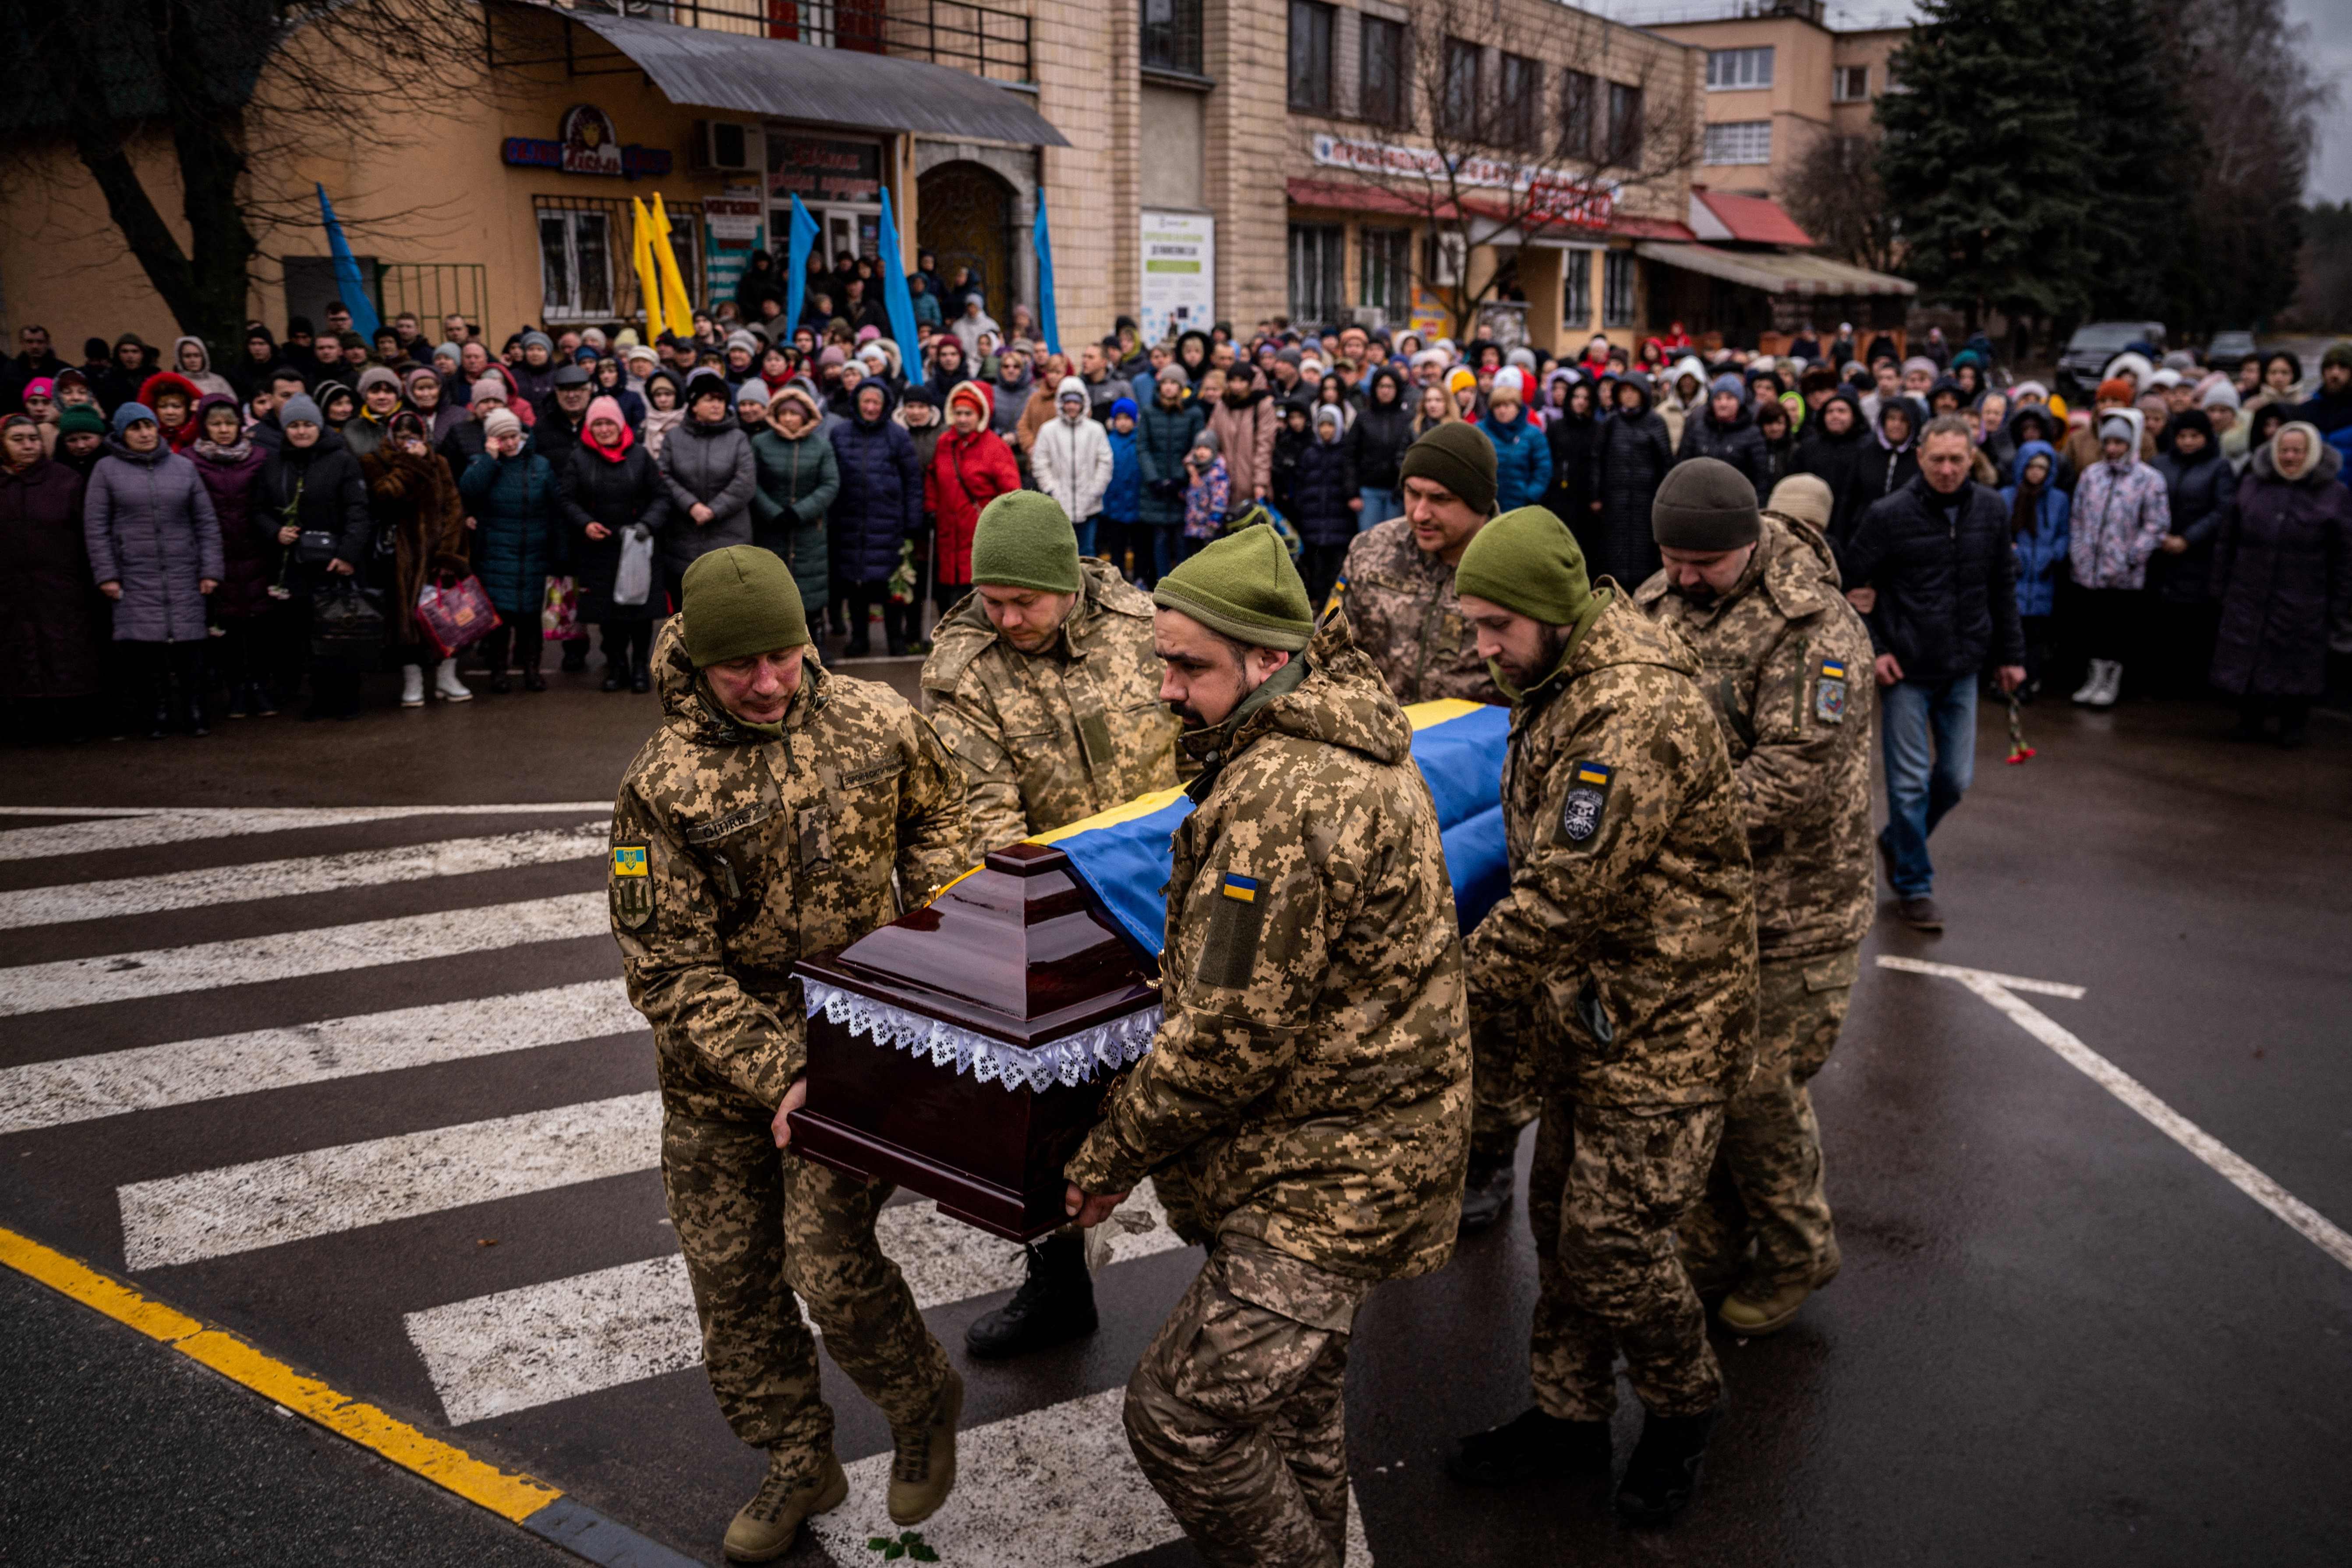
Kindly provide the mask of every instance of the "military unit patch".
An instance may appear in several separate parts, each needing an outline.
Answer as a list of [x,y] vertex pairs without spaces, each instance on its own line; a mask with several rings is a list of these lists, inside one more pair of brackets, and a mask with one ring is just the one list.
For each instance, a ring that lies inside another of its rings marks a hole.
[[1601,825],[1613,775],[1613,766],[1599,761],[1580,761],[1571,766],[1571,786],[1563,804],[1562,830],[1570,842],[1580,844],[1591,838]]
[[650,877],[648,840],[634,840],[613,845],[610,857],[612,901],[614,916],[626,929],[640,929],[650,920],[654,910],[653,883]]
[[1822,722],[1833,724],[1842,722],[1847,701],[1847,665],[1842,660],[1825,660],[1819,663],[1813,706],[1815,717]]

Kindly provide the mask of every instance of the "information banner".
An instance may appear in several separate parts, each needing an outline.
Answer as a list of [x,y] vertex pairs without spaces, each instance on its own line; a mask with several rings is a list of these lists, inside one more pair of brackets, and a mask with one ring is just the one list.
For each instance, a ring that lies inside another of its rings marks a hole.
[[1139,324],[1144,342],[1156,342],[1192,329],[1207,331],[1214,320],[1215,220],[1210,215],[1146,210],[1141,213],[1141,277]]
[[703,198],[705,248],[705,281],[708,300],[731,300],[748,266],[751,252],[764,246],[764,207],[757,187],[730,187],[722,196]]

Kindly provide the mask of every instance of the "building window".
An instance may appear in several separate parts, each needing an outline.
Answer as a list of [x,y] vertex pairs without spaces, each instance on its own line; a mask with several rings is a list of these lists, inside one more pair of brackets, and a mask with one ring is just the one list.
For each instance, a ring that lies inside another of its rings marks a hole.
[[1596,150],[1597,79],[1589,73],[1571,69],[1563,73],[1560,153],[1564,157],[1591,161]]
[[1613,249],[1603,252],[1603,301],[1604,325],[1612,327],[1631,327],[1634,321],[1634,257],[1631,251]]
[[1444,68],[1438,132],[1459,140],[1478,138],[1479,107],[1478,79],[1482,47],[1464,39],[1449,37],[1444,40]]
[[1833,101],[1851,102],[1866,100],[1869,96],[1869,67],[1865,66],[1840,66],[1833,68]]
[[1496,141],[1502,145],[1533,151],[1538,147],[1541,102],[1540,67],[1536,59],[1505,52],[1500,58],[1501,64],[1496,118]]
[[1710,124],[1706,127],[1704,162],[1708,164],[1769,164],[1771,160],[1771,122],[1768,120]]
[[1339,321],[1345,313],[1345,260],[1344,228],[1335,225],[1293,225],[1289,226],[1290,313],[1295,322],[1324,324]]
[[1407,33],[1404,24],[1364,14],[1360,16],[1360,110],[1364,120],[1381,126],[1403,126],[1410,123],[1410,103],[1407,91]]
[[1774,48],[1769,46],[1708,51],[1706,86],[1711,90],[1768,89],[1773,85]]
[[1591,321],[1591,277],[1593,252],[1581,249],[1570,249],[1563,252],[1563,293],[1562,318],[1564,325],[1572,331],[1587,329]]
[[1638,166],[1642,158],[1643,141],[1643,92],[1640,87],[1612,83],[1609,88],[1608,159],[1620,166]]
[[538,216],[542,265],[542,312],[548,320],[604,318],[614,314],[611,229],[608,215],[600,211],[543,211]]
[[1332,109],[1332,66],[1333,7],[1318,0],[1289,0],[1288,107],[1298,111],[1328,114]]
[[1409,314],[1411,300],[1410,266],[1412,230],[1367,226],[1360,230],[1361,304],[1383,310],[1391,322]]
[[1198,76],[1202,74],[1202,0],[1141,0],[1141,60],[1142,68]]

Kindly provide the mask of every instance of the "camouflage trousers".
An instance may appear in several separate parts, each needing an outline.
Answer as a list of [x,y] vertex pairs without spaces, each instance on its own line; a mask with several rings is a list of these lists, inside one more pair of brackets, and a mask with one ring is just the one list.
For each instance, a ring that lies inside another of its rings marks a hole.
[[794,1301],[795,1292],[825,1338],[827,1353],[896,1426],[919,1424],[930,1411],[950,1373],[946,1353],[924,1323],[899,1270],[877,1247],[875,1222],[892,1188],[848,1176],[775,1147],[767,1123],[695,1119],[672,1110],[665,1114],[661,1163],[668,1206],[691,1282],[703,1338],[707,1373],[725,1419],[741,1440],[816,1473],[831,1452],[834,1415],[822,1399],[814,1341]]
[[1473,1170],[1485,1170],[1514,1163],[1521,1131],[1537,1117],[1542,1102],[1533,1085],[1538,1053],[1502,1019],[1480,1022],[1472,1031],[1473,1106],[1469,1160]]
[[1124,1407],[1125,1427],[1139,1466],[1211,1568],[1341,1568],[1349,1490],[1342,1397],[1348,1345],[1355,1313],[1371,1283],[1337,1276],[1244,1238],[1220,1237],[1208,1261],[1145,1352],[1129,1384]]
[[1582,1105],[1558,1094],[1546,1099],[1529,1184],[1528,1210],[1538,1255],[1538,1294],[1531,1331],[1531,1369],[1538,1406],[1556,1418],[1606,1420],[1615,1406],[1614,1353],[1622,1349],[1633,1389],[1648,1410],[1668,1417],[1697,1415],[1715,1407],[1721,1392],[1720,1372],[1707,1340],[1704,1310],[1676,1255],[1675,1226],[1700,1192],[1723,1123],[1722,1106],[1676,1107],[1644,1112]]
[[[1858,969],[1858,949],[1828,955],[1763,963],[1759,967],[1758,1060],[1749,1080],[1727,1106],[1723,1136],[1704,1196],[1682,1217],[1678,1236],[1685,1269],[1702,1289],[1728,1288],[1746,1277],[1769,1286],[1816,1279],[1834,1254],[1834,1228],[1825,1193],[1819,1131],[1807,1086],[1833,1047],[1846,1015]],[[1751,1241],[1756,1253],[1752,1266],[1746,1261]]]

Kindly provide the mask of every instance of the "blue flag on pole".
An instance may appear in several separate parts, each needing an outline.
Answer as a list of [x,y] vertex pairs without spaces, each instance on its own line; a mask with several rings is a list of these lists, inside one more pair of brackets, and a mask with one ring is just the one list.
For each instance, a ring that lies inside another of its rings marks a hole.
[[1038,323],[1047,347],[1055,354],[1062,352],[1056,323],[1054,279],[1045,196],[1041,189],[1037,197],[1037,210],[1033,230],[1033,242],[1038,267]]
[[902,369],[910,384],[922,379],[922,349],[898,241],[898,228],[887,187],[882,190],[878,241],[882,270],[883,298],[892,334],[900,347]]
[[322,184],[314,182],[332,258],[340,298],[351,314],[353,331],[371,343],[381,322],[374,305],[373,288],[361,278],[360,270]]
[[818,226],[795,194],[791,199],[787,261],[787,300],[784,324],[787,334],[796,329],[803,310],[807,259],[818,236]]

